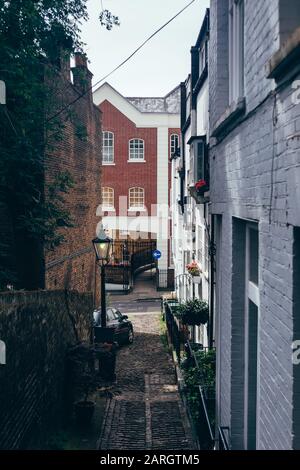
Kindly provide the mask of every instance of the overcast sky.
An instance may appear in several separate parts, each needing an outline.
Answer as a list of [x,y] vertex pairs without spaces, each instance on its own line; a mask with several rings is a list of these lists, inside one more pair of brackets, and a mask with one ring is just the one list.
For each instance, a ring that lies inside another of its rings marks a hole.
[[[154,38],[133,58],[119,70],[106,80],[121,93],[125,96],[164,96],[182,81],[184,81],[189,72],[190,64],[190,48],[196,41],[209,0],[197,0],[192,5]],[[101,26],[98,18],[101,10],[101,0],[88,0],[90,21],[82,27],[82,38],[87,45],[86,50],[91,63],[90,68],[94,75],[94,83],[108,73],[138,47],[144,40],[182,8],[191,0],[103,0],[104,7],[120,18],[121,25],[114,27],[110,32]]]

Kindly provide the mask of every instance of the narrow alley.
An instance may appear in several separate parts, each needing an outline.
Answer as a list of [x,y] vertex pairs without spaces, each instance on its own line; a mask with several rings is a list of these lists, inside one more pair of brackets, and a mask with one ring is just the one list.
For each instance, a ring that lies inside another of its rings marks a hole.
[[215,459],[236,459],[237,452],[300,450],[300,0],[97,0],[7,0],[0,3],[0,460],[16,452],[24,466],[23,455],[33,453],[52,466],[66,460],[78,466],[81,455],[84,466],[107,464],[135,468],[136,463],[167,465],[205,465]]
[[[112,449],[154,449],[158,450],[169,449],[186,450],[195,448],[190,431],[186,415],[183,409],[176,381],[175,371],[172,359],[162,338],[162,329],[160,317],[160,303],[157,292],[151,288],[151,283],[147,282],[148,274],[143,274],[135,291],[129,296],[127,303],[131,313],[126,310],[126,296],[122,302],[122,313],[127,313],[134,326],[135,337],[132,345],[123,347],[119,351],[117,361],[117,381],[113,396],[107,405],[101,437],[99,443],[99,449],[103,450]],[[140,311],[142,304],[145,308],[146,314]],[[113,295],[110,304],[115,305]],[[132,311],[135,302],[137,311]],[[116,304],[120,305],[120,299]]]

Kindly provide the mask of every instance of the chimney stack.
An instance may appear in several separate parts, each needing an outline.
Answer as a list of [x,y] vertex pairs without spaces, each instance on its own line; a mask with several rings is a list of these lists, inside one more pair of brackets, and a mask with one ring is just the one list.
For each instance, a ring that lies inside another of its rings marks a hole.
[[93,74],[89,71],[87,63],[87,58],[85,54],[81,53],[75,53],[75,67],[72,68],[73,77],[74,85],[77,89],[83,93],[87,92],[89,90],[87,94],[92,96],[92,80]]

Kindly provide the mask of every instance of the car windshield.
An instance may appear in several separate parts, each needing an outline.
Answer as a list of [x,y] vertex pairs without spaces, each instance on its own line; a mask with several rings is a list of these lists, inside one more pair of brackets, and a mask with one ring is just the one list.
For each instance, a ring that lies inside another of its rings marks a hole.
[[108,309],[107,312],[107,317],[108,321],[112,321],[115,320],[114,312],[110,309]]

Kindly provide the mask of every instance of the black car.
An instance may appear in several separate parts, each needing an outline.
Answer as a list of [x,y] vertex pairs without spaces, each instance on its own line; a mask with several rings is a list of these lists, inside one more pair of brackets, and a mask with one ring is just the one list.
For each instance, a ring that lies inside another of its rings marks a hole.
[[[114,328],[114,341],[119,344],[132,344],[134,336],[133,331],[133,326],[126,315],[122,315],[120,311],[114,308],[110,307],[107,310],[107,328]],[[101,310],[95,310],[93,314],[94,322],[94,327],[101,327]]]

